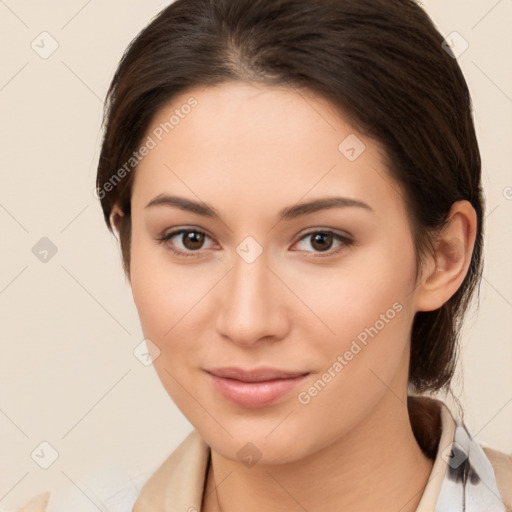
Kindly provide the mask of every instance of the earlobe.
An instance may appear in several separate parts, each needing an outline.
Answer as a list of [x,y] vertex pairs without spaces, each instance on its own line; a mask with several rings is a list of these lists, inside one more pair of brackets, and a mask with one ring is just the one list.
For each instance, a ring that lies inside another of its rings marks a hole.
[[452,205],[447,222],[435,242],[435,251],[430,262],[430,269],[434,263],[435,269],[422,278],[416,297],[416,311],[431,311],[439,308],[451,298],[459,288],[467,273],[471,260],[476,235],[477,225],[476,211],[468,201],[458,201]]

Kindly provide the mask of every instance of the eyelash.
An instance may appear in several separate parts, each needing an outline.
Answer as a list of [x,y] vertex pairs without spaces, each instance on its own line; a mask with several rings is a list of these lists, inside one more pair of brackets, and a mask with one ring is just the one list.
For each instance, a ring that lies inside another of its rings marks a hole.
[[[301,236],[297,243],[313,235],[319,234],[330,235],[336,240],[343,243],[336,250],[320,251],[313,251],[314,257],[326,257],[335,255],[345,248],[350,246],[355,242],[350,238],[329,230],[317,230],[315,231],[311,231]],[[190,228],[186,229],[182,229],[176,230],[166,234],[156,239],[159,244],[166,244],[169,240],[178,235],[185,233],[199,233],[211,239],[209,235],[202,230]],[[169,244],[167,244],[167,249],[179,256],[188,257],[197,257],[201,250],[193,251],[181,251],[176,249]]]

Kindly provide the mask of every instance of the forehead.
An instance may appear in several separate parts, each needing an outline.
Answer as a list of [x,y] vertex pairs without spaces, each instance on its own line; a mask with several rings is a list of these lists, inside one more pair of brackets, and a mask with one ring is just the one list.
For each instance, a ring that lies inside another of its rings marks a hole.
[[368,201],[397,201],[396,186],[384,164],[382,148],[374,141],[357,132],[328,101],[311,93],[290,88],[281,88],[237,82],[229,82],[214,86],[193,88],[175,97],[156,113],[146,132],[144,141],[151,139],[153,147],[137,166],[132,199],[136,202],[148,201],[160,192],[178,192],[203,198],[215,194],[222,205],[248,203],[255,207],[294,202],[305,196],[312,198],[334,193]]

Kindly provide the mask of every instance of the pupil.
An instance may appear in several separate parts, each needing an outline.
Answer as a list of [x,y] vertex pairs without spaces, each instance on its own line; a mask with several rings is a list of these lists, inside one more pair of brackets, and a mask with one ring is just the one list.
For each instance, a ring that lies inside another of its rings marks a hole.
[[204,235],[200,233],[194,232],[186,232],[185,235],[184,242],[184,246],[191,250],[194,249],[198,249],[202,246],[204,239]]
[[[312,246],[316,249],[323,251],[327,250],[331,247],[332,243],[332,235],[328,234],[318,233],[313,236]],[[319,244],[318,246],[314,245],[318,243]],[[326,244],[326,239],[328,240]]]

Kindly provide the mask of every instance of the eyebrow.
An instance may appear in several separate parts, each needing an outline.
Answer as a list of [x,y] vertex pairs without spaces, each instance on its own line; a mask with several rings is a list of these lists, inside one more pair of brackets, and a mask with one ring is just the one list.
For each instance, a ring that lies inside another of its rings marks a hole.
[[[366,203],[362,201],[345,197],[327,197],[313,200],[307,202],[299,203],[281,210],[278,214],[278,220],[291,220],[300,216],[314,213],[323,210],[335,208],[340,208],[355,207],[367,210],[373,213],[373,209]],[[181,197],[164,194],[160,194],[154,198],[146,205],[145,209],[158,206],[173,206],[190,212],[217,220],[221,219],[219,214],[214,208],[203,202],[198,202]]]

